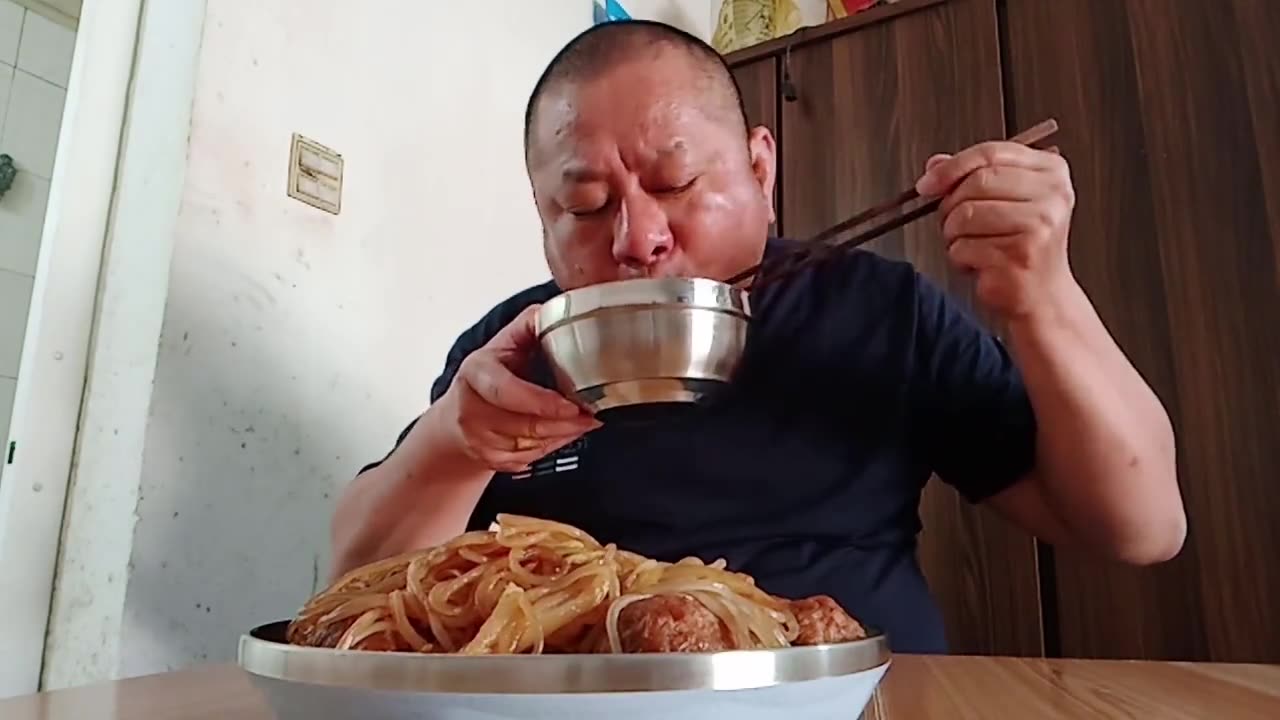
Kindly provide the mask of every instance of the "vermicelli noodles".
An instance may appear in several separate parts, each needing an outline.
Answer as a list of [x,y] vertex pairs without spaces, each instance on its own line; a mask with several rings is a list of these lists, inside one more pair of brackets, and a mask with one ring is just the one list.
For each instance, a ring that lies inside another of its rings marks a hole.
[[479,654],[591,653],[637,651],[625,644],[619,623],[628,607],[653,598],[685,598],[713,613],[727,649],[779,648],[795,644],[803,629],[790,602],[763,592],[748,575],[728,571],[722,559],[708,565],[693,557],[669,564],[602,544],[578,528],[556,522],[514,515],[499,515],[492,530],[465,533],[438,547],[394,557],[353,570],[310,599],[287,629],[289,643],[344,649]]

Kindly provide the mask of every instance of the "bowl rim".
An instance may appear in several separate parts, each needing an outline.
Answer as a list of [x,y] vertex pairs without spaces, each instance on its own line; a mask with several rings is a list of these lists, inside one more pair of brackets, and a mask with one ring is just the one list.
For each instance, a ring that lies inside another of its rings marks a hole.
[[882,633],[872,633],[868,638],[844,643],[776,649],[693,653],[597,654],[465,656],[406,652],[347,651],[290,645],[283,640],[288,621],[282,620],[258,626],[241,637],[237,664],[252,675],[288,682],[396,692],[467,694],[562,694],[753,689],[855,674],[885,666],[892,660],[887,640]]
[[636,278],[589,285],[562,292],[541,304],[536,317],[536,335],[540,337],[568,322],[602,310],[616,310],[620,308],[653,305],[671,305],[729,313],[747,320],[751,313],[748,291],[713,279],[705,278],[666,277],[662,278]]

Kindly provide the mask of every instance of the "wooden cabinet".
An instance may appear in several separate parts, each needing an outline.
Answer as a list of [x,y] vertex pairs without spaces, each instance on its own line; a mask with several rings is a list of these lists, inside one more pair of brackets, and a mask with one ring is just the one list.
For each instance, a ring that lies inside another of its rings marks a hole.
[[[1078,198],[1070,247],[1073,269],[1118,340],[1167,405],[1178,432],[1180,479],[1191,526],[1186,548],[1175,561],[1149,569],[1119,567],[1040,546],[987,511],[970,507],[939,483],[932,483],[921,505],[920,559],[947,620],[953,651],[966,653],[1280,662],[1280,351],[1280,52],[1280,3],[1263,0],[1000,0],[906,0],[730,56],[751,118],[772,128],[779,141],[779,233],[804,238],[911,185],[928,155],[1011,134],[1051,115],[1063,125],[1056,142],[1071,162]],[[909,261],[968,304],[970,284],[946,264],[935,223],[925,220],[876,242],[872,250]],[[785,76],[796,86],[796,100],[788,103],[777,92]]]
[[[778,60],[773,57],[766,57],[754,62],[746,63],[734,68],[734,76],[739,86],[748,121],[752,127],[761,125],[776,130],[779,126],[777,121],[779,100],[778,81]],[[780,214],[780,187],[775,187],[775,207]],[[779,226],[776,222],[772,228],[773,233],[778,233]]]
[[[962,147],[1005,134],[994,1],[958,0],[793,50],[788,64],[798,99],[781,105],[783,202],[786,234],[805,238],[910,187],[922,172],[925,159],[938,150]],[[962,503],[955,492],[934,481],[922,501],[921,561],[933,591],[940,597],[952,647],[961,652],[986,651],[1004,654],[1041,654],[1034,542],[986,512]],[[926,220],[874,242],[866,247],[887,256],[909,261],[968,306],[972,284],[948,264],[937,223]]]
[[1007,7],[1010,105],[1020,123],[1052,114],[1064,124],[1059,143],[1071,162],[1079,197],[1071,244],[1072,266],[1120,343],[1165,401],[1178,432],[1181,482],[1191,524],[1187,548],[1174,563],[1146,571],[1106,567],[1060,554],[1056,561],[1058,622],[1063,654],[1280,662],[1280,388],[1280,199],[1280,4],[1267,0],[1208,3],[1160,0],[1077,0],[1053,2],[1009,0]]

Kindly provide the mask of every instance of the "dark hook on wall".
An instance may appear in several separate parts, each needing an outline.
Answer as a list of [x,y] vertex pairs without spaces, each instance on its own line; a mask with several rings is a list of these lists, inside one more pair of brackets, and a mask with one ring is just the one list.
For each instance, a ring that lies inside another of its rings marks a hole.
[[12,157],[6,154],[0,154],[0,197],[1,199],[12,186],[16,177],[17,171]]
[[792,80],[791,75],[790,57],[791,55],[791,45],[787,44],[785,51],[782,66],[781,89],[780,87],[782,98],[787,102],[796,102],[798,99],[798,94],[796,86]]

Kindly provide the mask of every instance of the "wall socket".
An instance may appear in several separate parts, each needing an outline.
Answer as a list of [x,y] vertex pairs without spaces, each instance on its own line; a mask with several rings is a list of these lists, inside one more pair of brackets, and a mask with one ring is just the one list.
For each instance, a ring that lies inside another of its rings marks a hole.
[[315,141],[294,132],[292,138],[289,168],[288,193],[290,197],[336,215],[340,212],[344,160],[339,153]]

